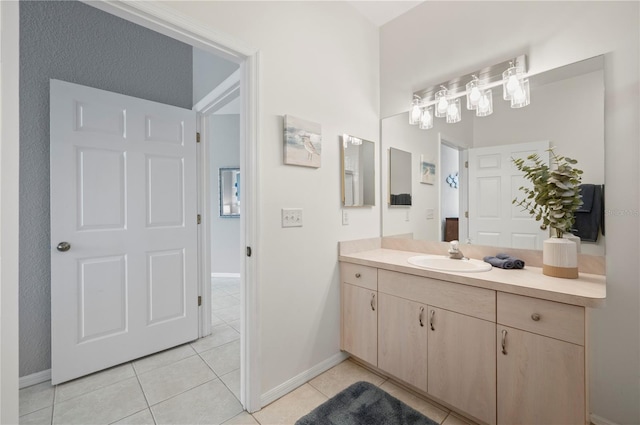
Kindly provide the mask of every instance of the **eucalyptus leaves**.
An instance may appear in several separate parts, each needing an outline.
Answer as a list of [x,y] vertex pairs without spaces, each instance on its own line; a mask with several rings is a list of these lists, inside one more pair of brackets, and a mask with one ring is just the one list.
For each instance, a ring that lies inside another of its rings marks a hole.
[[545,230],[548,226],[554,229],[558,238],[562,238],[563,234],[571,230],[575,220],[574,213],[582,204],[579,187],[583,171],[573,167],[577,161],[568,157],[557,155],[552,147],[549,151],[553,169],[536,154],[529,155],[526,159],[511,159],[516,167],[524,173],[524,177],[532,182],[534,188],[522,187],[518,188],[525,193],[526,197],[522,200],[514,199],[512,203],[520,206],[531,214],[538,221],[542,220],[541,229]]

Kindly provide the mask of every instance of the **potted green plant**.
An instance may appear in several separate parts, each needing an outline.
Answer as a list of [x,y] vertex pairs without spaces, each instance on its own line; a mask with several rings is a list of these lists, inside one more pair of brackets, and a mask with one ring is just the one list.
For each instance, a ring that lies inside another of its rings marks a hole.
[[578,278],[577,255],[577,244],[569,239],[562,238],[564,234],[570,232],[575,221],[574,213],[582,204],[579,187],[581,180],[582,170],[575,168],[577,161],[569,157],[557,155],[552,147],[548,150],[550,161],[546,161],[537,154],[530,155],[525,159],[520,158],[512,160],[517,169],[524,173],[524,177],[532,183],[532,187],[523,187],[518,188],[526,195],[523,199],[514,199],[513,204],[520,206],[531,214],[538,221],[542,221],[541,229],[551,228],[552,232],[551,238],[543,242],[543,273],[550,276],[572,278]]

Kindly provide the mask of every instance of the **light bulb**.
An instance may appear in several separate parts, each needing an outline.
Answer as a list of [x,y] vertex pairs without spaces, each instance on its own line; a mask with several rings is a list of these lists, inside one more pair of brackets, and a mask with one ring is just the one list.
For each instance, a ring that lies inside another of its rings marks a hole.
[[473,103],[473,105],[477,104],[481,97],[481,94],[479,89],[477,88],[479,87],[473,87],[469,95],[469,99],[472,105]]
[[487,111],[489,107],[489,101],[487,95],[482,95],[484,96],[481,96],[478,102],[478,107],[481,112],[487,112]]
[[506,87],[509,94],[513,94],[514,92],[520,85],[516,76],[515,75],[511,75],[508,80]]
[[514,90],[513,95],[514,101],[517,103],[522,103],[524,100],[526,95],[524,90],[520,84],[518,84],[517,88]]
[[437,107],[439,112],[442,113],[446,112],[448,107],[448,103],[446,99],[444,97],[440,99]]
[[420,107],[419,106],[414,104],[412,107],[411,112],[411,122],[417,123],[420,119],[421,113]]
[[458,107],[453,103],[450,105],[449,106],[447,112],[449,116],[456,116],[458,113]]

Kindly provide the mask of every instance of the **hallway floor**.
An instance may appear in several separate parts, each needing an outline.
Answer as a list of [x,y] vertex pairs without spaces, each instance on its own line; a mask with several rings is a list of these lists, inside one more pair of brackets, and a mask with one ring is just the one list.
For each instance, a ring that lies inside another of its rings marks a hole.
[[282,425],[293,424],[298,419],[352,383],[363,380],[373,383],[439,423],[446,425],[462,425],[468,423],[445,408],[424,400],[349,360],[343,362],[252,415],[244,412],[239,401],[240,373],[240,346],[239,323],[240,311],[239,278],[213,278],[212,283],[212,335],[205,338],[53,387],[49,381],[20,390],[20,424],[204,424],[241,424]]

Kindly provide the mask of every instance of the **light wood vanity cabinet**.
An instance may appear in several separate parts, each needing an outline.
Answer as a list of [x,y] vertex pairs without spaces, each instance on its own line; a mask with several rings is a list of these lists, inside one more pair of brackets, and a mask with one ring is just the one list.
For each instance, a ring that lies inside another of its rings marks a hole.
[[583,307],[498,292],[497,361],[497,412],[499,424],[587,424],[585,369],[585,311]]
[[585,374],[585,307],[571,305],[413,275],[341,262],[342,297],[342,349],[378,368],[382,371],[479,420],[491,424],[587,424],[587,388]]
[[430,324],[428,354],[428,394],[433,396],[489,424],[496,424],[496,373],[495,350],[495,323],[434,307],[429,307]]
[[343,264],[341,271],[342,286],[341,291],[342,296],[341,317],[342,326],[341,339],[341,348],[346,351],[372,365],[377,366],[377,323],[378,319],[377,304],[377,269],[349,264]]

